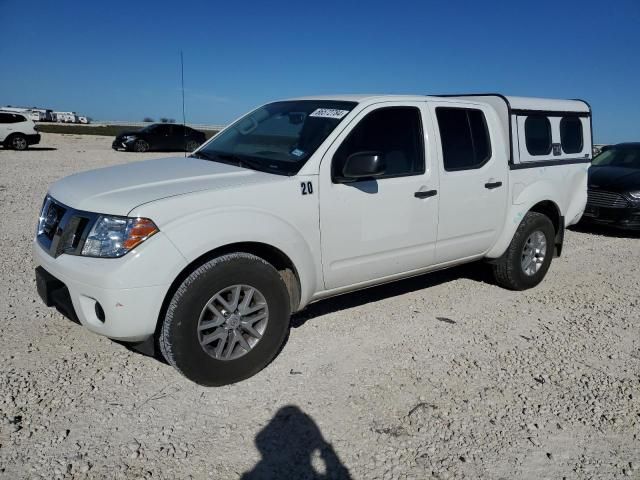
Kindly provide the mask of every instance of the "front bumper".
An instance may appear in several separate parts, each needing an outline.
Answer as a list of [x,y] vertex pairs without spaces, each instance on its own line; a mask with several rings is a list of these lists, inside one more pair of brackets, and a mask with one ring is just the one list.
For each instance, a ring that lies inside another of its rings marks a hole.
[[30,135],[26,135],[26,137],[28,145],[32,145],[39,144],[41,140],[41,135],[39,134],[32,134]]
[[585,212],[582,217],[581,222],[585,223],[605,226],[609,226],[615,228],[631,230],[640,230],[640,207],[636,208],[616,208],[594,207],[587,206]]
[[[173,280],[186,265],[186,261],[166,237],[159,232],[135,250],[118,259],[92,258],[63,254],[55,258],[48,254],[36,239],[33,246],[34,259],[39,271],[37,276],[40,295],[48,306],[55,306],[93,332],[118,340],[133,342],[143,341],[154,334],[163,302]],[[48,288],[42,288],[43,281],[48,284]]]

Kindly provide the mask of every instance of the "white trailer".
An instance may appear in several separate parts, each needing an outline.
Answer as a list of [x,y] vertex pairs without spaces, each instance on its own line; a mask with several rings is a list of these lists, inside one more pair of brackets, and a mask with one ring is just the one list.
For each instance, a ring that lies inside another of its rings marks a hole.
[[60,123],[76,123],[78,122],[77,118],[77,114],[74,112],[63,112],[57,111],[52,113],[55,115],[55,121],[59,122]]

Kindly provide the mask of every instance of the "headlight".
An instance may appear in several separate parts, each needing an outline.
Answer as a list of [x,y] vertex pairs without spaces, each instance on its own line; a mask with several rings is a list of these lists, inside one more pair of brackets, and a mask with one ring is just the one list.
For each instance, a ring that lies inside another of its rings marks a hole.
[[121,257],[134,248],[159,231],[156,225],[150,219],[144,218],[133,218],[103,215],[98,217],[85,242],[82,252],[82,256],[102,257],[106,257],[110,258]]
[[136,139],[136,136],[132,135],[126,135],[128,136],[124,136],[123,140],[126,141],[132,141]]
[[640,191],[636,191],[632,192],[628,192],[628,193],[633,199],[640,200]]

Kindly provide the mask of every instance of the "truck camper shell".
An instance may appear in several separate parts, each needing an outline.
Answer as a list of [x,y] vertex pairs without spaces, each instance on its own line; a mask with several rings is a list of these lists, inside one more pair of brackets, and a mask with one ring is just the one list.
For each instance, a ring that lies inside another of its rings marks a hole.
[[[564,100],[529,97],[509,96],[493,93],[486,94],[472,94],[438,95],[440,97],[453,98],[461,100],[473,100],[491,105],[498,113],[503,131],[510,140],[510,148],[508,154],[510,169],[534,168],[546,166],[563,165],[574,163],[589,163],[592,158],[593,147],[592,132],[592,114],[590,105],[582,99]],[[527,148],[527,120],[531,117],[549,127],[550,143],[548,150],[530,152]],[[569,122],[573,124],[575,133],[580,133],[581,142],[566,151],[563,147],[563,132],[570,129],[565,127]]]

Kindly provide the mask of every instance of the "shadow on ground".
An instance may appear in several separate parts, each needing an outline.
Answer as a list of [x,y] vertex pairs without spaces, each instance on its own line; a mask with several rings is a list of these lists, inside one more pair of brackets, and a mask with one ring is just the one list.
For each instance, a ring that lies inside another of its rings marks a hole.
[[640,230],[627,230],[610,227],[603,225],[581,223],[577,223],[579,224],[568,227],[568,229],[577,233],[585,233],[616,238],[624,238],[635,239],[640,238]]
[[[462,278],[465,278],[484,283],[493,283],[493,278],[490,266],[482,262],[475,262],[390,283],[326,299],[310,305],[304,310],[293,315],[291,319],[291,328],[299,328],[303,326],[309,321],[331,313],[359,306],[416,291],[432,287]],[[162,363],[166,363],[153,337],[146,341],[135,344],[124,342],[115,341],[132,352],[155,358]],[[448,323],[456,323],[448,319],[438,318],[438,320]],[[286,347],[287,339],[282,348]]]
[[331,444],[326,441],[317,425],[310,416],[301,411],[298,407],[289,405],[281,408],[264,428],[255,436],[255,444],[260,453],[262,458],[251,470],[244,473],[240,478],[243,480],[298,479],[311,480],[334,479],[339,480],[352,478],[347,468],[343,465]]
[[311,304],[304,310],[292,316],[291,328],[299,328],[312,319],[331,313],[359,306],[416,291],[432,287],[458,279],[465,278],[484,283],[493,283],[490,266],[482,262],[475,262],[394,282],[334,297]]

